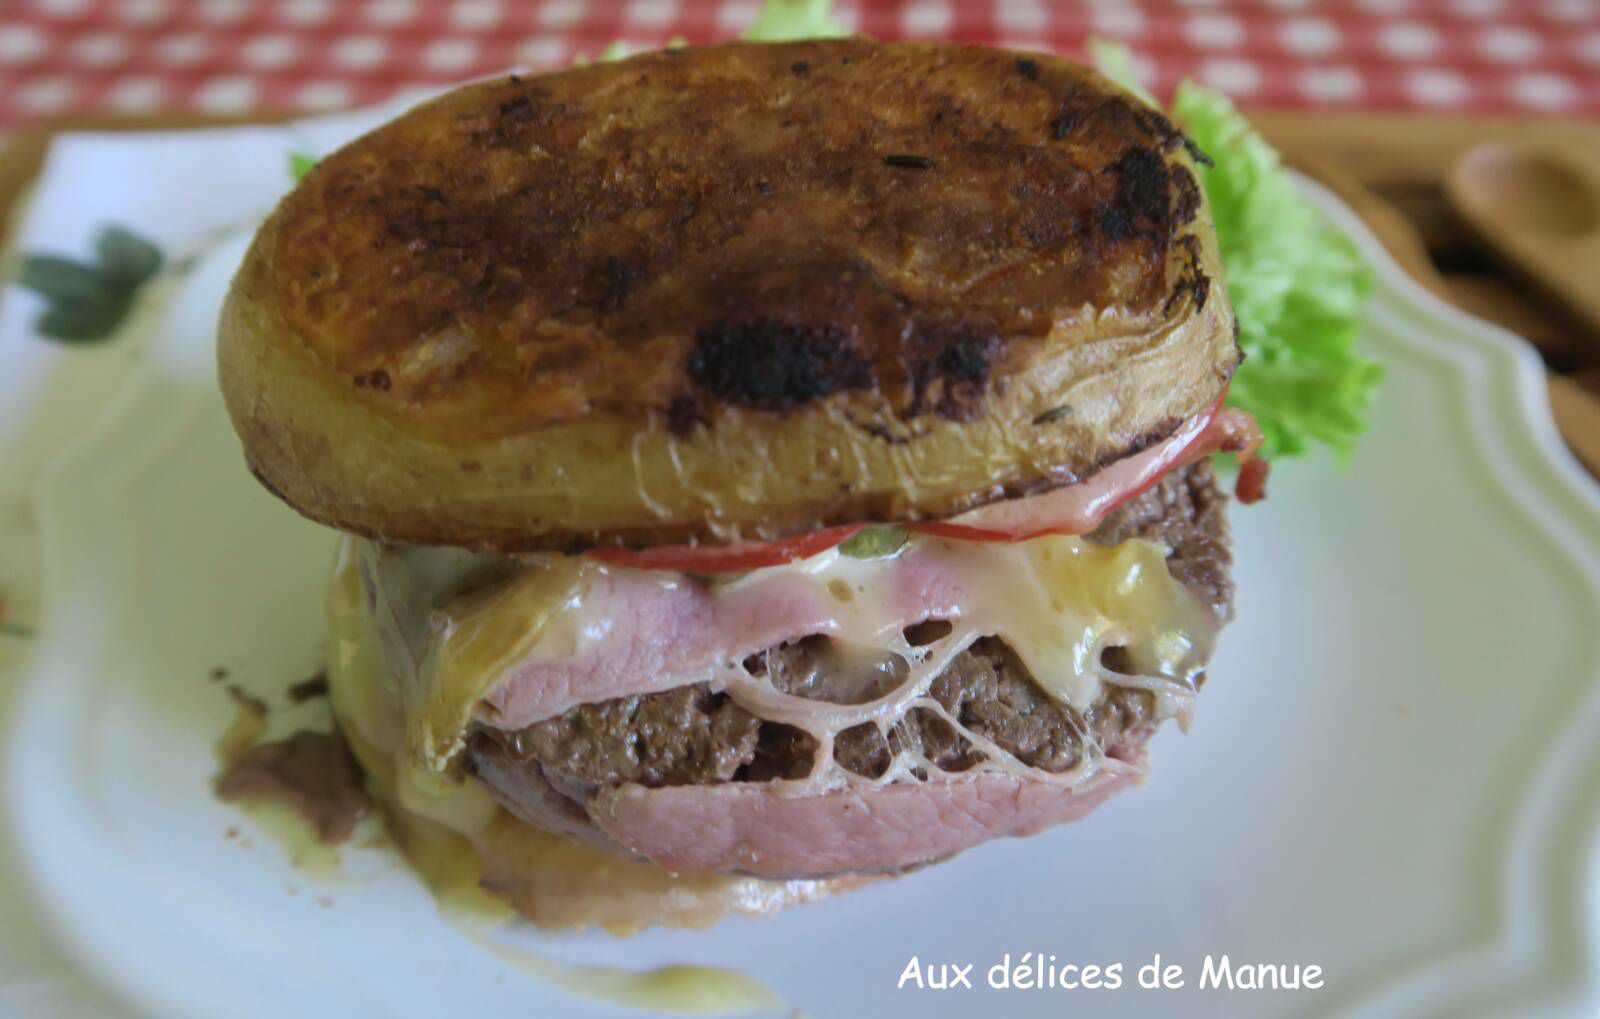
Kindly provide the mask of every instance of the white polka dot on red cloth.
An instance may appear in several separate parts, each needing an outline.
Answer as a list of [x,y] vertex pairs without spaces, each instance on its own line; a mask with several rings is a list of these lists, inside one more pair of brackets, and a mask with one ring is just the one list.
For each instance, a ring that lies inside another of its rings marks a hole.
[[369,21],[375,24],[388,26],[404,24],[415,19],[419,11],[418,0],[368,0],[363,9],[363,15]]
[[1234,58],[1215,58],[1204,61],[1199,68],[1199,79],[1206,85],[1235,97],[1248,95],[1258,90],[1261,84],[1261,73],[1259,67],[1252,61]]
[[1307,10],[1315,6],[1315,0],[1267,0],[1269,6],[1283,11],[1302,11]]
[[650,27],[659,27],[669,24],[678,16],[680,8],[676,0],[630,0],[625,9],[627,20],[636,25]]
[[1134,53],[1130,61],[1135,81],[1147,87],[1156,80],[1158,69],[1155,61],[1149,57],[1139,53]]
[[45,53],[49,45],[49,38],[43,31],[33,25],[20,24],[0,27],[0,65],[15,66],[32,62]]
[[1591,64],[1600,65],[1600,32],[1593,32],[1579,39],[1574,45],[1574,53],[1580,59]]
[[1477,49],[1490,59],[1506,63],[1527,63],[1537,56],[1543,47],[1538,35],[1528,29],[1510,25],[1497,25],[1482,30],[1476,37]]
[[1547,109],[1558,109],[1571,105],[1577,97],[1577,87],[1564,75],[1548,72],[1529,72],[1516,76],[1510,83],[1509,92],[1515,100],[1525,105]]
[[538,16],[541,23],[551,27],[565,27],[575,24],[582,18],[585,8],[582,0],[552,0],[539,6]]
[[259,87],[256,81],[248,77],[229,75],[209,79],[203,82],[195,93],[195,103],[200,109],[215,113],[232,113],[247,110],[256,102],[259,92]]
[[1145,26],[1144,13],[1137,7],[1109,7],[1096,9],[1091,12],[1090,21],[1093,30],[1100,33],[1126,37],[1135,36],[1142,32]]
[[458,38],[439,39],[429,43],[424,49],[422,57],[424,65],[435,71],[455,73],[465,71],[473,65],[478,55],[477,43],[470,39]]
[[915,0],[912,4],[902,9],[900,22],[902,30],[907,36],[924,38],[942,36],[948,33],[953,17],[951,9],[946,3],[929,0]]
[[291,23],[301,25],[313,25],[326,21],[331,16],[332,6],[329,0],[285,0],[280,6],[282,18]]
[[81,14],[88,10],[91,0],[31,0],[30,7],[44,14],[56,17],[69,17]]
[[544,68],[558,64],[564,56],[568,45],[563,40],[547,36],[525,39],[515,50],[515,61],[521,66],[533,68]]
[[342,68],[354,70],[367,70],[378,66],[386,60],[389,54],[388,42],[382,37],[375,35],[358,35],[343,38],[334,43],[330,51],[331,60]]
[[1596,12],[1594,0],[1548,0],[1543,6],[1544,13],[1551,18],[1563,21],[1581,21],[1594,16]]
[[243,19],[250,11],[249,0],[202,0],[198,6],[201,19],[211,24],[230,24]]
[[343,82],[327,80],[307,82],[297,90],[295,98],[297,104],[303,109],[316,110],[336,109],[351,105],[353,97],[350,87]]
[[1350,102],[1360,95],[1364,87],[1363,78],[1354,67],[1343,65],[1324,65],[1305,69],[1297,75],[1297,84],[1301,92],[1310,100],[1317,103],[1339,103]]
[[209,36],[196,32],[184,32],[161,37],[153,43],[152,51],[158,61],[169,66],[180,67],[192,65],[202,61],[210,52],[212,48]]
[[497,0],[459,0],[450,7],[449,19],[452,26],[462,30],[479,31],[492,28],[500,24],[505,14],[504,9]]
[[1356,0],[1358,7],[1371,13],[1392,15],[1408,12],[1411,8],[1410,0]]
[[167,0],[120,0],[115,9],[120,20],[132,24],[149,24],[165,19],[171,12],[171,8]]
[[[1025,33],[1042,31],[1047,25],[1050,16],[1044,6],[1034,0],[998,0],[995,11],[996,21],[1006,32]],[[1100,13],[1097,9],[1094,14]]]
[[1205,49],[1229,49],[1237,47],[1243,38],[1244,30],[1239,18],[1223,14],[1201,14],[1188,18],[1185,27],[1185,35],[1196,46]]
[[107,102],[114,109],[126,112],[144,112],[156,109],[164,104],[167,94],[167,86],[164,80],[149,75],[119,79],[107,94]]
[[34,79],[26,82],[12,90],[9,100],[17,107],[33,114],[46,114],[62,110],[73,100],[76,86],[71,78],[59,75]]
[[1291,19],[1282,26],[1280,33],[1283,44],[1290,52],[1303,56],[1323,56],[1337,49],[1341,42],[1341,32],[1335,23],[1326,18],[1305,17]]
[[1221,5],[1222,0],[1177,0],[1180,6],[1195,8],[1207,8],[1216,7]]
[[1454,71],[1440,68],[1424,68],[1411,73],[1405,80],[1406,93],[1419,103],[1431,106],[1452,106],[1462,104],[1471,93],[1471,86],[1463,75]]
[[724,2],[717,5],[716,23],[719,31],[731,34],[741,32],[755,21],[760,5],[756,0],[733,0],[733,2]]
[[1382,27],[1378,36],[1379,46],[1390,56],[1405,60],[1414,60],[1431,56],[1441,47],[1442,41],[1437,31],[1429,25],[1418,22],[1399,22]]
[[1505,0],[1452,0],[1450,7],[1451,11],[1463,17],[1484,18],[1495,16],[1503,13],[1506,9]]
[[273,33],[250,37],[240,47],[240,56],[243,63],[255,68],[271,70],[285,67],[293,63],[299,56],[299,44],[295,36],[285,33]]
[[75,39],[69,48],[72,56],[77,63],[87,67],[102,68],[120,63],[127,58],[131,48],[127,38],[117,32],[103,31],[84,34]]

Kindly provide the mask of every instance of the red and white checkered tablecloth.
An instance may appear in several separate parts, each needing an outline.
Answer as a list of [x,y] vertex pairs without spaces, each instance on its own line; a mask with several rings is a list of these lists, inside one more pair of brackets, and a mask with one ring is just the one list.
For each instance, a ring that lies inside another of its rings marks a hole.
[[[675,35],[700,43],[734,37],[754,19],[759,0],[33,0],[0,0],[0,127],[85,111],[323,109],[375,102],[409,86],[437,84],[515,66],[554,68],[620,39],[639,49],[658,46]],[[838,14],[845,25],[880,38],[937,38],[1077,53],[1091,34],[1129,42],[1158,94],[1188,75],[1222,89],[1249,106],[1600,114],[1600,0],[1014,0],[842,0]]]

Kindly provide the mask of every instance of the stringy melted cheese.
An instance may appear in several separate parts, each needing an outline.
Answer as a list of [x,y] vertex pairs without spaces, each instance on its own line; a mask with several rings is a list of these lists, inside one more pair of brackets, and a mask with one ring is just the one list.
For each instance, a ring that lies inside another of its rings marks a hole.
[[[827,606],[825,632],[842,651],[869,664],[896,656],[906,664],[904,682],[865,703],[843,704],[793,696],[745,669],[737,632],[725,634],[728,651],[694,674],[669,677],[671,686],[707,682],[759,717],[807,730],[821,746],[810,776],[778,782],[787,795],[879,785],[938,770],[916,755],[900,754],[887,774],[869,779],[835,766],[831,750],[836,733],[867,721],[885,728],[915,707],[941,714],[989,758],[980,767],[1071,786],[1119,763],[1091,745],[1077,769],[1059,775],[1033,770],[955,720],[929,694],[929,687],[955,656],[980,637],[997,636],[1011,647],[1046,693],[1081,712],[1090,707],[1109,683],[1144,688],[1155,694],[1155,720],[1173,717],[1186,724],[1195,684],[1221,624],[1215,612],[1169,575],[1163,548],[1137,538],[1109,548],[1074,536],[1054,535],[1016,543],[977,543],[915,534],[894,557],[862,561],[832,550],[802,561],[712,582],[657,570],[630,579],[664,585],[704,585],[714,600],[750,599],[745,608],[779,597],[814,599]],[[475,794],[468,803],[451,768],[474,718],[495,719],[482,700],[512,673],[545,662],[568,661],[612,637],[622,622],[591,609],[584,592],[619,568],[569,555],[516,561],[441,549],[385,548],[357,539],[347,542],[335,583],[357,585],[346,598],[365,598],[392,678],[358,714],[384,718],[370,742],[395,749],[392,761],[407,808],[427,816],[449,813],[451,828],[486,814],[487,799]],[[949,620],[951,633],[932,643],[913,648],[903,635],[906,627],[930,618]],[[1132,669],[1115,673],[1101,659],[1107,648],[1121,647]]]

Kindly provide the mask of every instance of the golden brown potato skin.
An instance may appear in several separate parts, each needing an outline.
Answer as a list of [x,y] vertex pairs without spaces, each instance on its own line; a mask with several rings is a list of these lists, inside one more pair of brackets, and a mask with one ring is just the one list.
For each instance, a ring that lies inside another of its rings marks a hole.
[[534,77],[498,78],[433,100],[322,161],[263,225],[231,291],[220,326],[221,381],[251,467],[265,484],[310,518],[394,541],[460,545],[499,551],[769,539],[833,524],[944,516],[993,499],[1068,483],[1163,436],[1218,395],[1239,359],[1209,218],[1184,138],[1162,117],[1085,68],[1052,58],[984,48],[851,40],[688,48]]

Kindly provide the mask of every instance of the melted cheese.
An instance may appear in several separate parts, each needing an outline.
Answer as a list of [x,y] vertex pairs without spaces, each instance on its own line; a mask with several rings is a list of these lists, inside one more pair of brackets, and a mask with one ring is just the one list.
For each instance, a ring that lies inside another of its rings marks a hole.
[[[915,534],[894,557],[875,560],[854,559],[834,549],[795,563],[763,569],[699,587],[710,601],[711,651],[689,675],[649,676],[639,690],[584,697],[582,689],[569,691],[572,702],[707,681],[762,718],[807,729],[824,747],[813,773],[788,793],[891,782],[928,763],[903,756],[888,775],[869,780],[832,766],[830,744],[838,731],[867,721],[886,726],[915,706],[946,714],[928,688],[956,655],[980,637],[998,636],[1011,647],[1046,693],[1080,712],[1090,708],[1108,684],[1141,687],[1156,694],[1156,720],[1174,716],[1186,724],[1196,677],[1209,655],[1221,620],[1169,574],[1163,548],[1137,538],[1109,548],[1075,536],[1053,535],[1015,543],[980,543]],[[345,598],[358,606],[364,586],[391,680],[370,684],[375,744],[405,748],[394,760],[408,808],[427,817],[445,809],[486,816],[487,802],[467,808],[455,803],[460,786],[449,770],[485,697],[505,682],[538,683],[538,666],[603,653],[607,641],[625,640],[629,619],[611,618],[591,593],[610,579],[674,590],[707,582],[668,572],[627,570],[578,557],[550,556],[516,562],[446,550],[384,548],[357,541],[363,584],[344,552]],[[866,663],[905,662],[905,680],[883,695],[854,704],[797,697],[744,670],[748,634],[721,620],[749,620],[767,604],[822,604],[823,624],[792,635],[826,632],[840,649]],[[976,734],[961,730],[991,758],[982,766],[1072,785],[1115,763],[1092,748],[1079,768],[1065,775],[1036,773]],[[911,647],[904,628],[930,618],[950,620],[952,632],[931,644]],[[1121,648],[1132,674],[1114,672],[1101,657],[1109,647]]]
[[[784,1002],[771,989],[743,973],[726,968],[682,965],[639,970],[569,964],[548,958],[496,937],[493,928],[515,918],[511,907],[482,888],[478,844],[491,849],[509,838],[516,865],[559,885],[572,884],[590,894],[614,878],[665,903],[707,894],[718,897],[703,924],[727,911],[762,913],[826,893],[827,881],[764,882],[746,878],[703,876],[685,882],[649,865],[619,859],[524,826],[499,810],[476,783],[448,780],[411,764],[406,723],[389,680],[391,673],[359,575],[351,539],[342,541],[328,593],[330,698],[342,730],[409,861],[434,894],[442,916],[464,936],[508,966],[565,992],[619,1005],[689,1014],[715,1015],[781,1008]],[[567,915],[550,917],[553,926],[585,926],[583,914],[569,901]],[[648,924],[649,919],[640,915],[631,931]],[[675,896],[664,886],[685,885]]]

